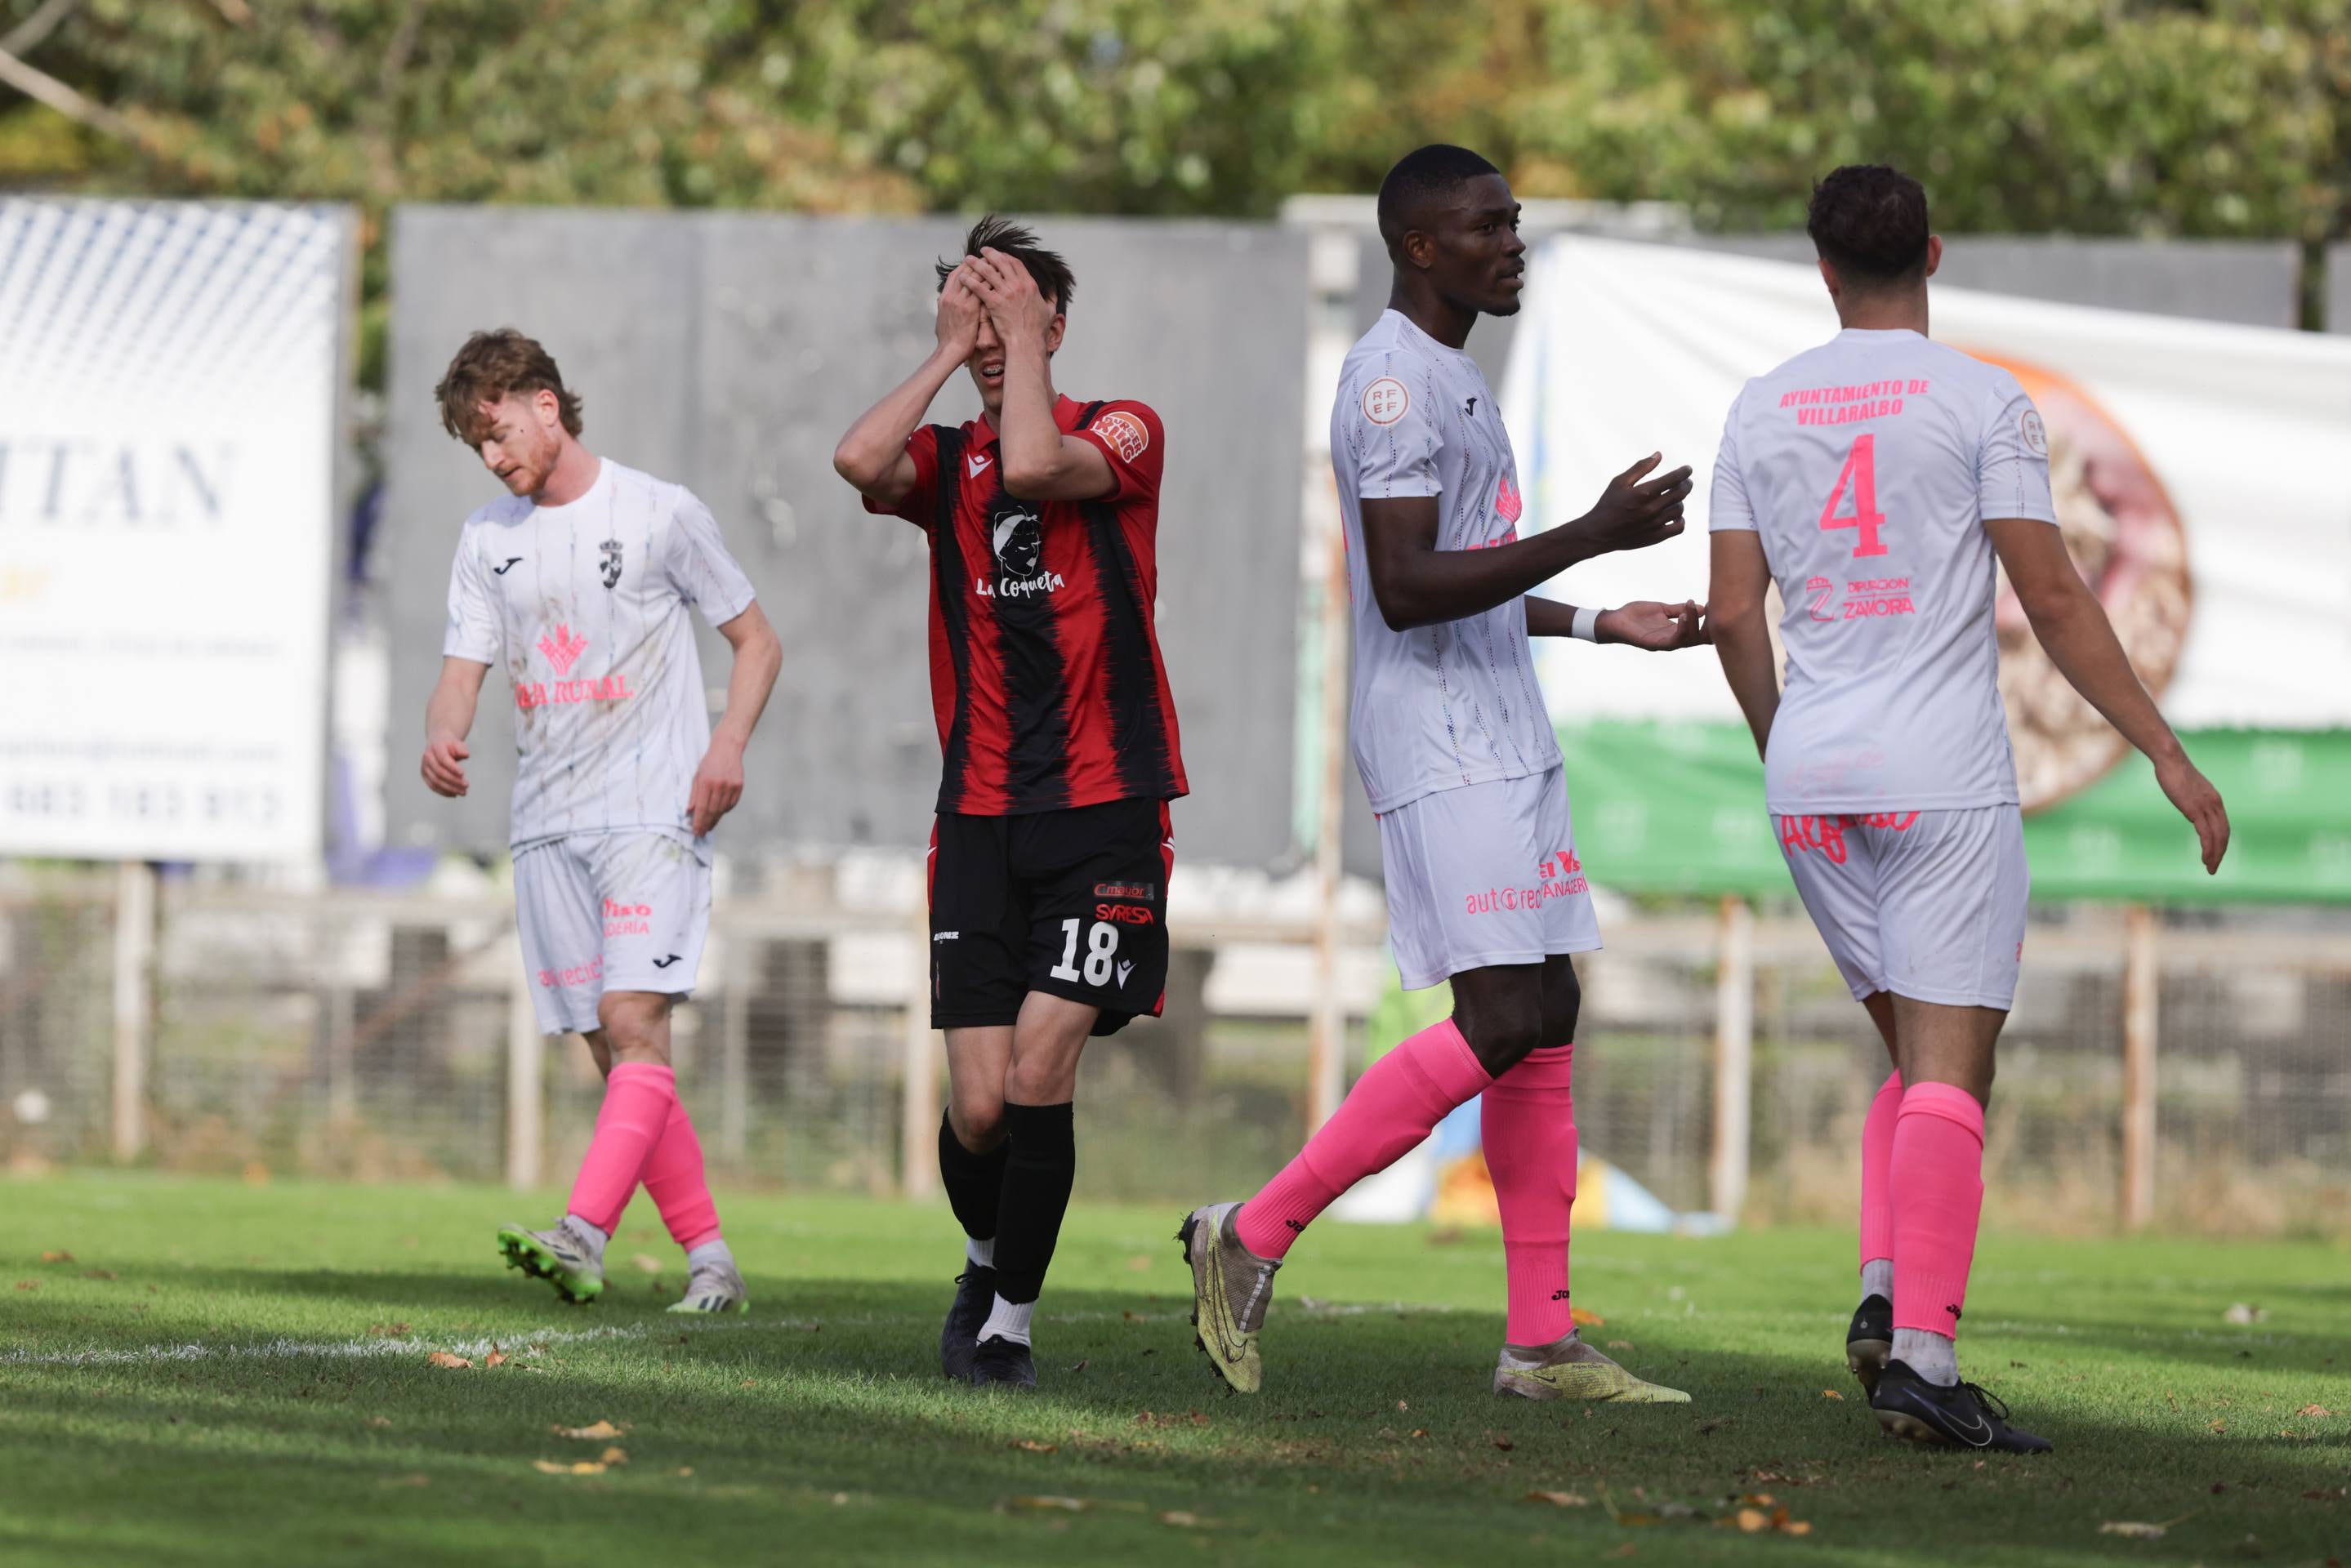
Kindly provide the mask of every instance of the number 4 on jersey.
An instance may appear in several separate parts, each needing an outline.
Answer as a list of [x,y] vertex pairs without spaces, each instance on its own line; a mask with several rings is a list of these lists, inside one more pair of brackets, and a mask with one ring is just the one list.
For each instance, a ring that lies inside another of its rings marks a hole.
[[[1876,510],[1873,434],[1865,433],[1856,436],[1822,514],[1820,527],[1824,531],[1852,528],[1857,530],[1857,540],[1853,555],[1855,558],[1887,555],[1888,549],[1878,535],[1886,519]],[[1854,511],[1845,516],[1836,515],[1849,483],[1852,489]]]

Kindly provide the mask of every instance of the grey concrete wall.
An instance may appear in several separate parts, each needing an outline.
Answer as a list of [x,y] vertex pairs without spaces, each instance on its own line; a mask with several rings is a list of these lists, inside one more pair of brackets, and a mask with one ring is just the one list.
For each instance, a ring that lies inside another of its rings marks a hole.
[[[502,703],[484,701],[468,799],[447,803],[425,793],[413,770],[423,702],[437,668],[449,561],[462,518],[498,491],[471,454],[440,431],[431,389],[467,331],[510,323],[542,338],[584,399],[590,449],[689,485],[712,506],[784,641],[784,670],[749,760],[746,797],[721,837],[736,850],[782,845],[919,844],[926,836],[939,774],[925,655],[927,565],[924,535],[899,521],[868,516],[831,469],[831,448],[849,422],[930,349],[935,257],[960,244],[957,222],[411,206],[393,216],[388,508],[377,572],[386,585],[394,657],[390,826],[393,840],[495,853],[505,845],[512,722]],[[1304,236],[1270,226],[1051,219],[1038,227],[1071,260],[1079,282],[1055,382],[1073,397],[1140,397],[1162,412],[1169,447],[1161,514],[1159,620],[1194,794],[1176,810],[1180,854],[1232,864],[1269,864],[1290,849],[1305,295]],[[958,379],[934,407],[933,419],[955,423],[977,412],[977,396]],[[726,645],[705,632],[702,658],[715,708],[723,692]]]

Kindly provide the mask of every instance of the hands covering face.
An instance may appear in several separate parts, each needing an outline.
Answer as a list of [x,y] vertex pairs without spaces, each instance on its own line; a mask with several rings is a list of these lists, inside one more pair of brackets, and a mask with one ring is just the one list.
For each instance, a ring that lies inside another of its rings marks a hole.
[[1029,338],[1041,342],[1048,338],[1057,312],[1054,303],[1044,299],[1026,266],[991,247],[984,249],[978,256],[967,258],[948,283],[951,290],[960,278],[979,298],[998,335],[1009,344]]

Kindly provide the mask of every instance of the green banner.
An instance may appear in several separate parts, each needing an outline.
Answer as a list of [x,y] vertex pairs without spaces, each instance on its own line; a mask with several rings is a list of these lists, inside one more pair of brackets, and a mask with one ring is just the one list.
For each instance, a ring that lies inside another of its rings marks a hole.
[[[2081,898],[2182,904],[2243,902],[2351,902],[2351,730],[2305,732],[2210,730],[2182,735],[2191,756],[2221,793],[2231,818],[2232,841],[2219,876],[2203,874],[2193,831],[2164,798],[2145,759],[2133,753],[2095,784],[2024,821],[2033,897],[2049,900]],[[1610,721],[1560,727],[1581,857],[1593,881],[1630,892],[1786,895],[1794,891],[1763,805],[1762,768],[1743,725]]]

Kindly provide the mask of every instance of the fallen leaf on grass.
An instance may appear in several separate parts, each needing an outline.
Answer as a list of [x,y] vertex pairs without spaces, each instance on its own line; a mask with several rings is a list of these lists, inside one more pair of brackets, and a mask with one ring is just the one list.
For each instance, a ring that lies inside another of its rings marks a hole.
[[640,1252],[633,1255],[631,1261],[635,1267],[648,1274],[658,1275],[662,1271],[663,1266],[658,1260],[648,1254]]
[[1617,1560],[1629,1559],[1636,1554],[1637,1547],[1630,1542],[1623,1543],[1604,1555],[1609,1558]]
[[2328,1409],[2316,1404],[2311,1404],[2301,1408],[2297,1413],[2304,1417],[2328,1417],[2332,1414]]
[[100,1268],[93,1268],[84,1272],[84,1278],[104,1282],[112,1282],[118,1280],[120,1276],[115,1271]]
[[2332,1490],[2307,1490],[2302,1494],[2303,1500],[2317,1501],[2335,1501],[2344,1500],[2347,1495],[2351,1495],[2351,1489],[2338,1488]]
[[2224,1314],[2224,1320],[2231,1324],[2247,1325],[2266,1320],[2268,1314],[2265,1309],[2260,1309],[2248,1303],[2239,1303],[2231,1305]]
[[607,1465],[622,1465],[629,1462],[629,1457],[626,1450],[616,1446],[610,1446],[603,1449],[599,1458],[599,1462]]
[[475,1366],[471,1360],[445,1351],[434,1351],[427,1358],[430,1365],[438,1367],[452,1369],[471,1369]]
[[1137,1272],[1147,1272],[1152,1265],[1152,1259],[1146,1254],[1131,1255],[1126,1263],[1128,1271]]
[[1016,1510],[1036,1511],[1081,1512],[1091,1511],[1093,1505],[1090,1500],[1056,1495],[1023,1495],[1008,1499],[1006,1507]]
[[1410,1432],[1410,1437],[1414,1438],[1426,1438],[1428,1435],[1427,1428],[1416,1428]]
[[2215,1433],[2222,1433],[2226,1431],[2226,1423],[2219,1418],[2208,1423],[2208,1429]]
[[1571,1323],[1577,1327],[1594,1326],[1604,1326],[1605,1319],[1601,1315],[1580,1307],[1571,1306]]
[[1577,1508],[1588,1506],[1590,1501],[1581,1494],[1563,1490],[1535,1490],[1526,1492],[1524,1501],[1538,1502],[1563,1508]]
[[1767,1529],[1770,1523],[1769,1517],[1760,1510],[1752,1508],[1740,1508],[1733,1517],[1733,1521],[1742,1533],[1756,1533]]
[[549,1429],[559,1436],[578,1440],[605,1440],[622,1436],[627,1429],[626,1425],[617,1426],[606,1419],[600,1419],[590,1425],[579,1428],[565,1428],[558,1425]]
[[40,1281],[18,1281],[16,1287],[19,1291],[27,1292],[37,1291],[40,1287]]
[[1499,1450],[1506,1452],[1514,1450],[1515,1444],[1507,1432],[1494,1436],[1490,1439],[1492,1446]]
[[544,1474],[556,1475],[600,1475],[605,1473],[608,1465],[598,1461],[577,1461],[569,1463],[538,1459],[533,1461],[534,1469]]
[[678,1467],[673,1473],[676,1478],[691,1478],[695,1473],[692,1466]]
[[1822,1392],[1823,1397],[1829,1400],[1842,1402],[1844,1397],[1842,1393],[1836,1390],[1825,1388]]
[[1612,1350],[1633,1351],[1636,1349],[1635,1344],[1628,1340],[1621,1339],[1613,1339],[1606,1342],[1606,1348]]
[[371,1335],[379,1337],[402,1337],[411,1333],[411,1325],[404,1322],[371,1324],[368,1333]]
[[57,1250],[43,1251],[39,1260],[45,1264],[57,1264],[69,1263],[76,1261],[74,1256],[69,1251]]
[[1165,1511],[1158,1515],[1159,1523],[1179,1528],[1212,1528],[1218,1522],[1215,1520],[1195,1514],[1187,1511],[1176,1510]]
[[1081,1360],[1067,1369],[1068,1374],[1076,1374],[1084,1371],[1090,1364],[1090,1358]]
[[379,1415],[371,1417],[368,1424],[371,1428],[390,1428],[393,1424],[389,1417]]
[[1735,1417],[1721,1416],[1697,1422],[1694,1429],[1700,1435],[1708,1435],[1717,1430],[1735,1423]]
[[1030,1439],[1019,1439],[1009,1445],[1022,1451],[1043,1454],[1051,1454],[1059,1451],[1060,1445]]
[[2183,1514],[2178,1519],[2165,1519],[2162,1523],[2141,1523],[2136,1519],[2111,1519],[2096,1528],[2100,1535],[2125,1535],[2132,1540],[2162,1540],[2174,1525],[2193,1518],[2193,1514]]

